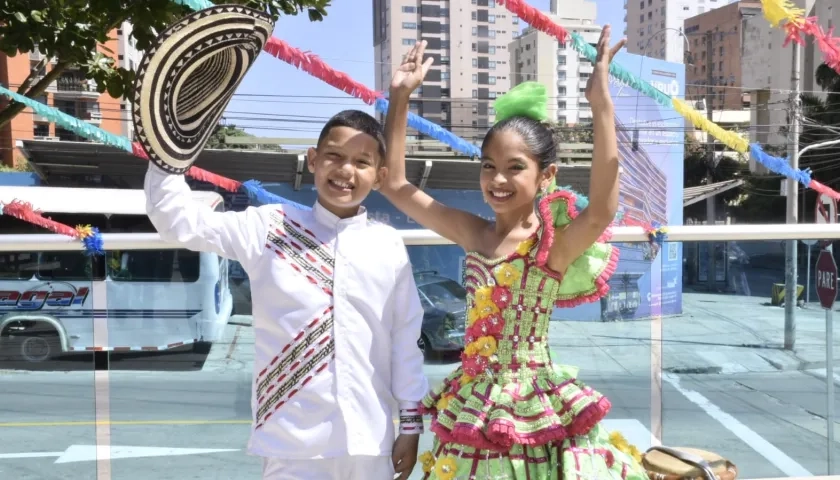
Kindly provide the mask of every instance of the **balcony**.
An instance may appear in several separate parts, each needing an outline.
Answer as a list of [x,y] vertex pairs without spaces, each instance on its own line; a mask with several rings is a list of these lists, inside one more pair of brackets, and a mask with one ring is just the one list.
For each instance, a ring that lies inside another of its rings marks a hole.
[[83,110],[79,118],[87,122],[92,124],[97,125],[101,124],[102,116],[100,109],[90,109],[88,110]]
[[96,89],[96,84],[93,80],[89,80],[78,74],[72,73],[67,73],[60,76],[55,82],[56,88],[53,94],[57,97],[72,99],[84,98],[93,99],[98,99],[100,94]]

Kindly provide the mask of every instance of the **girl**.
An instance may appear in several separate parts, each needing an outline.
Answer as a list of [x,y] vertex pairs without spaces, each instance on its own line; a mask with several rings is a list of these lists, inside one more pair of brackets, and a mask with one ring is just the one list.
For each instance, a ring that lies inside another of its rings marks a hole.
[[521,84],[495,102],[497,123],[489,130],[482,144],[480,185],[483,196],[495,212],[495,222],[440,204],[406,180],[404,154],[409,96],[422,81],[433,61],[423,58],[425,42],[411,50],[392,79],[389,110],[386,121],[387,174],[382,191],[391,202],[417,222],[461,246],[467,252],[464,280],[468,293],[468,320],[462,364],[422,400],[424,410],[432,416],[432,430],[436,436],[433,450],[420,456],[428,479],[647,479],[631,448],[619,448],[599,424],[611,407],[606,397],[576,381],[574,368],[552,364],[546,336],[552,308],[596,301],[608,291],[607,280],[616,267],[618,251],[604,242],[618,207],[619,164],[613,105],[608,89],[609,63],[625,41],[609,48],[610,26],[604,27],[598,45],[598,58],[585,92],[593,110],[594,144],[588,206],[571,191],[556,188],[556,145],[546,120],[547,92],[541,84],[531,82]]

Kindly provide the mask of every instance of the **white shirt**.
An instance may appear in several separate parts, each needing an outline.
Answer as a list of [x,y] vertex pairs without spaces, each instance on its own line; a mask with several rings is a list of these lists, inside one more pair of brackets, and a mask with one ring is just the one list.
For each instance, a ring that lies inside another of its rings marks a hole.
[[265,457],[304,459],[359,455],[390,455],[395,435],[393,403],[398,402],[400,408],[415,408],[429,388],[423,372],[423,356],[418,346],[423,314],[406,248],[395,229],[369,221],[363,207],[355,217],[340,219],[318,203],[309,211],[285,205],[252,206],[241,212],[216,212],[192,200],[184,176],[167,174],[150,163],[145,182],[148,216],[163,239],[191,250],[210,252],[240,262],[248,274],[251,286],[255,336],[254,384],[252,390],[252,431],[248,452]]

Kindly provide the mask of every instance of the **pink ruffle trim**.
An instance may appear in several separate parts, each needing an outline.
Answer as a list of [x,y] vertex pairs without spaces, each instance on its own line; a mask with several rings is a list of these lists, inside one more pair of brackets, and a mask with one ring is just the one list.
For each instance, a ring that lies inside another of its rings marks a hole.
[[430,430],[435,433],[441,443],[453,443],[470,446],[474,448],[500,452],[508,451],[514,445],[538,446],[560,441],[580,435],[585,435],[611,411],[611,403],[606,397],[602,397],[585,408],[582,412],[576,416],[570,425],[566,426],[556,424],[535,432],[517,432],[515,424],[508,419],[497,419],[489,421],[485,428],[475,425],[457,422],[451,430],[441,424],[437,421],[438,415],[450,412],[438,412],[436,408],[419,407],[424,415],[432,415]]
[[563,308],[569,308],[596,301],[608,294],[610,289],[608,281],[617,269],[620,251],[614,246],[611,250],[610,257],[605,268],[598,276],[595,280],[595,291],[589,294],[569,299],[561,299],[556,301],[555,306]]
[[490,421],[485,430],[477,426],[462,423],[456,424],[452,431],[441,425],[434,416],[431,425],[431,429],[443,443],[454,443],[492,451],[507,451],[515,445],[538,446],[561,441],[579,435],[583,435],[590,431],[611,409],[611,404],[605,396],[590,405],[576,417],[573,423],[567,427],[560,425],[554,425],[538,431],[529,433],[517,433],[515,426],[511,421],[504,419],[498,419]]
[[[547,195],[539,201],[538,212],[542,225],[542,233],[540,237],[535,263],[555,279],[560,280],[562,276],[545,268],[553,241],[555,232],[554,221],[550,203],[561,199],[566,202],[567,214],[570,219],[575,219],[580,213],[576,207],[577,196],[573,192],[566,190],[560,190]],[[611,252],[606,266],[594,281],[595,285],[595,291],[589,294],[569,299],[556,300],[555,305],[562,308],[569,308],[596,301],[606,295],[610,289],[608,281],[616,271],[620,254],[619,249],[614,247]],[[612,228],[607,228],[596,241],[600,243],[607,242],[612,238]]]
[[567,203],[567,215],[572,219],[576,218],[579,213],[575,206],[576,196],[572,191],[561,190],[549,194],[539,201],[538,212],[542,225],[542,234],[540,235],[539,244],[536,256],[536,265],[543,266],[547,262],[550,248],[553,243],[555,230],[554,225],[554,220],[551,209],[550,203],[558,199],[564,199]]

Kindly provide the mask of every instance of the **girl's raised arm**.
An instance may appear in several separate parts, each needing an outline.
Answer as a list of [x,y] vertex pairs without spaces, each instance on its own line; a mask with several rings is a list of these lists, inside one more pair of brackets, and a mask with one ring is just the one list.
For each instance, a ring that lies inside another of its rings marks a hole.
[[598,56],[593,73],[587,84],[586,96],[592,106],[594,135],[593,156],[590,177],[589,206],[566,227],[558,229],[547,261],[549,268],[563,274],[569,266],[573,262],[598,240],[614,219],[618,208],[619,198],[619,159],[613,103],[609,91],[609,66],[614,56],[627,42],[623,39],[610,49],[610,25],[603,28],[598,45]]
[[385,121],[386,157],[385,165],[387,172],[380,190],[397,208],[424,227],[457,244],[468,251],[476,249],[476,239],[489,223],[477,215],[442,204],[406,180],[405,165],[406,137],[410,95],[421,83],[432,63],[432,57],[422,62],[426,41],[417,44],[406,56],[393,78],[390,90],[389,107]]

